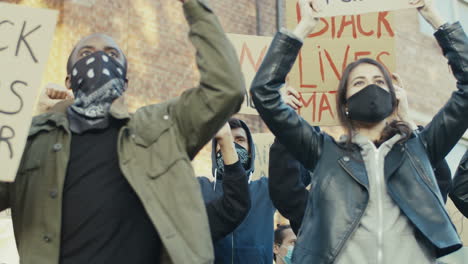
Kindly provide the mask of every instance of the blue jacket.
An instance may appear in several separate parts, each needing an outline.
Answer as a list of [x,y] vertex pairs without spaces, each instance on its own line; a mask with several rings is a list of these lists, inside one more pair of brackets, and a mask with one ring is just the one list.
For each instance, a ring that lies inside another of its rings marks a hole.
[[[249,182],[249,188],[251,199],[251,208],[247,216],[241,224],[237,227],[233,233],[215,243],[215,263],[220,264],[273,264],[274,216],[275,209],[270,199],[268,188],[268,178],[262,177],[261,179]],[[218,176],[214,182],[205,177],[200,177],[199,181],[205,202],[209,202],[220,197],[223,193],[222,184],[222,179]],[[254,170],[255,152],[255,148],[250,131],[246,125],[242,122],[243,128],[246,130],[250,146],[251,157],[250,168],[246,170],[246,177],[250,177]],[[215,175],[217,170],[216,159],[216,141],[213,141],[212,161],[213,167],[213,175]]]

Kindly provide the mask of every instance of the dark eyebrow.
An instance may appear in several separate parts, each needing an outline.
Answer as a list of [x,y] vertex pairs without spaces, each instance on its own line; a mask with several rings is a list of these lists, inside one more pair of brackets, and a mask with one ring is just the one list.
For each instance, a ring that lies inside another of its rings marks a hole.
[[120,53],[122,53],[119,51],[121,50],[116,47],[108,46],[107,45],[104,49],[104,50],[109,51],[110,50],[114,50]]
[[76,52],[79,52],[85,49],[95,49],[95,47],[93,46],[87,45],[82,47]]
[[353,82],[357,79],[366,79],[362,76],[359,76],[355,78],[350,82],[352,83]]

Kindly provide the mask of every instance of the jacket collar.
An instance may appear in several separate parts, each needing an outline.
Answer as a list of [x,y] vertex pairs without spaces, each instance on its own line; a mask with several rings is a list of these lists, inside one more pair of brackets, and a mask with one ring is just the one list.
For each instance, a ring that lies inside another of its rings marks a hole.
[[[395,136],[383,143],[381,147],[389,148],[390,150],[388,154],[386,155],[384,165],[384,173],[386,181],[391,177],[396,170],[400,167],[403,162],[404,154],[404,148],[403,144],[397,142],[401,139],[402,135],[395,135]],[[369,181],[364,162],[362,158],[362,153],[352,153],[351,157],[345,156],[339,159],[339,163],[352,177],[362,185],[369,189]],[[352,142],[356,144],[361,147],[362,151],[366,151],[368,144],[373,144],[364,136],[357,134],[353,135]],[[343,143],[347,141],[347,136],[343,136],[337,141]]]
[[[64,128],[69,133],[69,124],[67,116],[67,111],[68,107],[74,103],[74,100],[65,100],[58,103],[51,108],[47,113],[34,117],[31,128],[29,132],[29,136],[33,136],[40,131],[45,130],[50,130],[55,127],[60,127]],[[110,115],[116,119],[123,120],[130,120],[130,114],[125,100],[125,96],[122,96],[114,101],[111,106],[110,111]]]

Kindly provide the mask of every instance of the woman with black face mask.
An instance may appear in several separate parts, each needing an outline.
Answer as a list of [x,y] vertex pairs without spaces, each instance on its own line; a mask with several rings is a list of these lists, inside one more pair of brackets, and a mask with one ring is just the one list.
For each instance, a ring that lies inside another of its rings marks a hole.
[[344,70],[337,94],[337,105],[339,119],[347,134],[337,142],[325,133],[318,132],[281,99],[280,89],[293,65],[304,40],[314,29],[318,21],[316,14],[319,0],[299,0],[302,20],[293,32],[280,32],[276,35],[264,60],[252,84],[251,93],[258,112],[276,137],[303,166],[314,173],[314,188],[310,193],[291,263],[337,263],[341,264],[362,263],[435,263],[437,258],[458,250],[461,246],[461,241],[444,207],[443,200],[432,168],[442,161],[468,128],[468,39],[459,23],[445,24],[428,0],[418,11],[437,31],[435,36],[445,55],[457,80],[457,89],[448,102],[422,131],[413,131],[407,123],[394,120],[393,114],[397,109],[397,101],[391,77],[384,66],[372,59],[362,59],[352,63]]

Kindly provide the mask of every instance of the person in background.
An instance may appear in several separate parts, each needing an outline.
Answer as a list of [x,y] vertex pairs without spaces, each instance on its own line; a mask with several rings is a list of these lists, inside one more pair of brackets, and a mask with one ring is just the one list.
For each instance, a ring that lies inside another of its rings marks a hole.
[[274,245],[273,249],[274,255],[274,259],[276,264],[291,264],[292,262],[291,260],[296,240],[296,236],[289,225],[278,225],[274,233]]
[[[249,187],[251,203],[251,208],[245,220],[230,234],[215,244],[215,263],[224,264],[245,264],[272,263],[273,259],[273,247],[272,243],[273,239],[274,231],[273,225],[275,209],[270,199],[268,188],[268,178],[262,177],[257,180],[250,180],[254,171],[255,157],[255,145],[250,130],[244,121],[232,117],[229,122],[234,141],[235,147],[242,165],[245,170],[245,177],[249,182]],[[212,171],[214,180],[204,177],[198,177],[199,181],[205,201],[209,202],[222,196],[226,191],[222,185],[226,179],[226,168],[224,164],[224,155],[220,150],[220,143],[216,138],[212,143]]]

